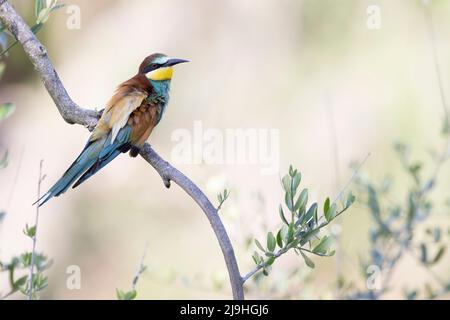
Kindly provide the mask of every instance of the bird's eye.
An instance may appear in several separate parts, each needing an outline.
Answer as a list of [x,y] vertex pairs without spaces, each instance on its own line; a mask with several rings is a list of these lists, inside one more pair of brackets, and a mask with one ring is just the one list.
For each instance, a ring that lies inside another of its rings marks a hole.
[[159,68],[160,66],[159,64],[155,63],[151,63],[146,66],[148,67],[145,67],[144,72],[145,73],[147,73],[155,70]]

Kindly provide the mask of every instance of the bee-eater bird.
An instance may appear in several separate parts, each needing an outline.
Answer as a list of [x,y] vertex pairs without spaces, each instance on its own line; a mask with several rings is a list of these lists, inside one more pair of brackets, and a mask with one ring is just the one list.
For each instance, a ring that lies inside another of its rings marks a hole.
[[141,63],[137,75],[119,85],[115,93],[107,104],[83,151],[63,175],[36,203],[41,206],[53,197],[56,197],[65,192],[71,185],[75,188],[93,175],[115,158],[121,153],[129,152],[131,157],[136,157],[153,130],[160,120],[168,103],[170,86],[174,65],[187,62],[187,60],[171,58],[163,54],[156,53],[149,56]]

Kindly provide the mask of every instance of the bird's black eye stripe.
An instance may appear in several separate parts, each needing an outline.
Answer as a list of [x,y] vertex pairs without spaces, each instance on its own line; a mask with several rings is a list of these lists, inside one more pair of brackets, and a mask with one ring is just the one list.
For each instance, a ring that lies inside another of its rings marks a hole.
[[144,68],[144,73],[147,73],[157,69],[161,66],[160,65],[155,63],[152,63],[150,64]]

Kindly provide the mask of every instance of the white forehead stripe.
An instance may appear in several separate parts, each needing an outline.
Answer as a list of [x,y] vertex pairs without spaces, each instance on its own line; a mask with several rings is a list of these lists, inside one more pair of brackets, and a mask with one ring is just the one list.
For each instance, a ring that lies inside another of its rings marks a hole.
[[159,64],[163,64],[167,62],[170,58],[166,56],[164,56],[156,58],[153,62]]

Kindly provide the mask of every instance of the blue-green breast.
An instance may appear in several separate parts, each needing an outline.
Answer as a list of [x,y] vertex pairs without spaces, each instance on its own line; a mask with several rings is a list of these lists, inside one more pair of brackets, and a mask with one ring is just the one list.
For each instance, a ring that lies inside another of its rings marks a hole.
[[158,114],[157,123],[158,124],[162,117],[167,106],[169,101],[170,85],[170,80],[160,81],[155,81],[149,80],[152,85],[153,89],[151,93],[147,99],[152,104],[157,106],[158,110]]

